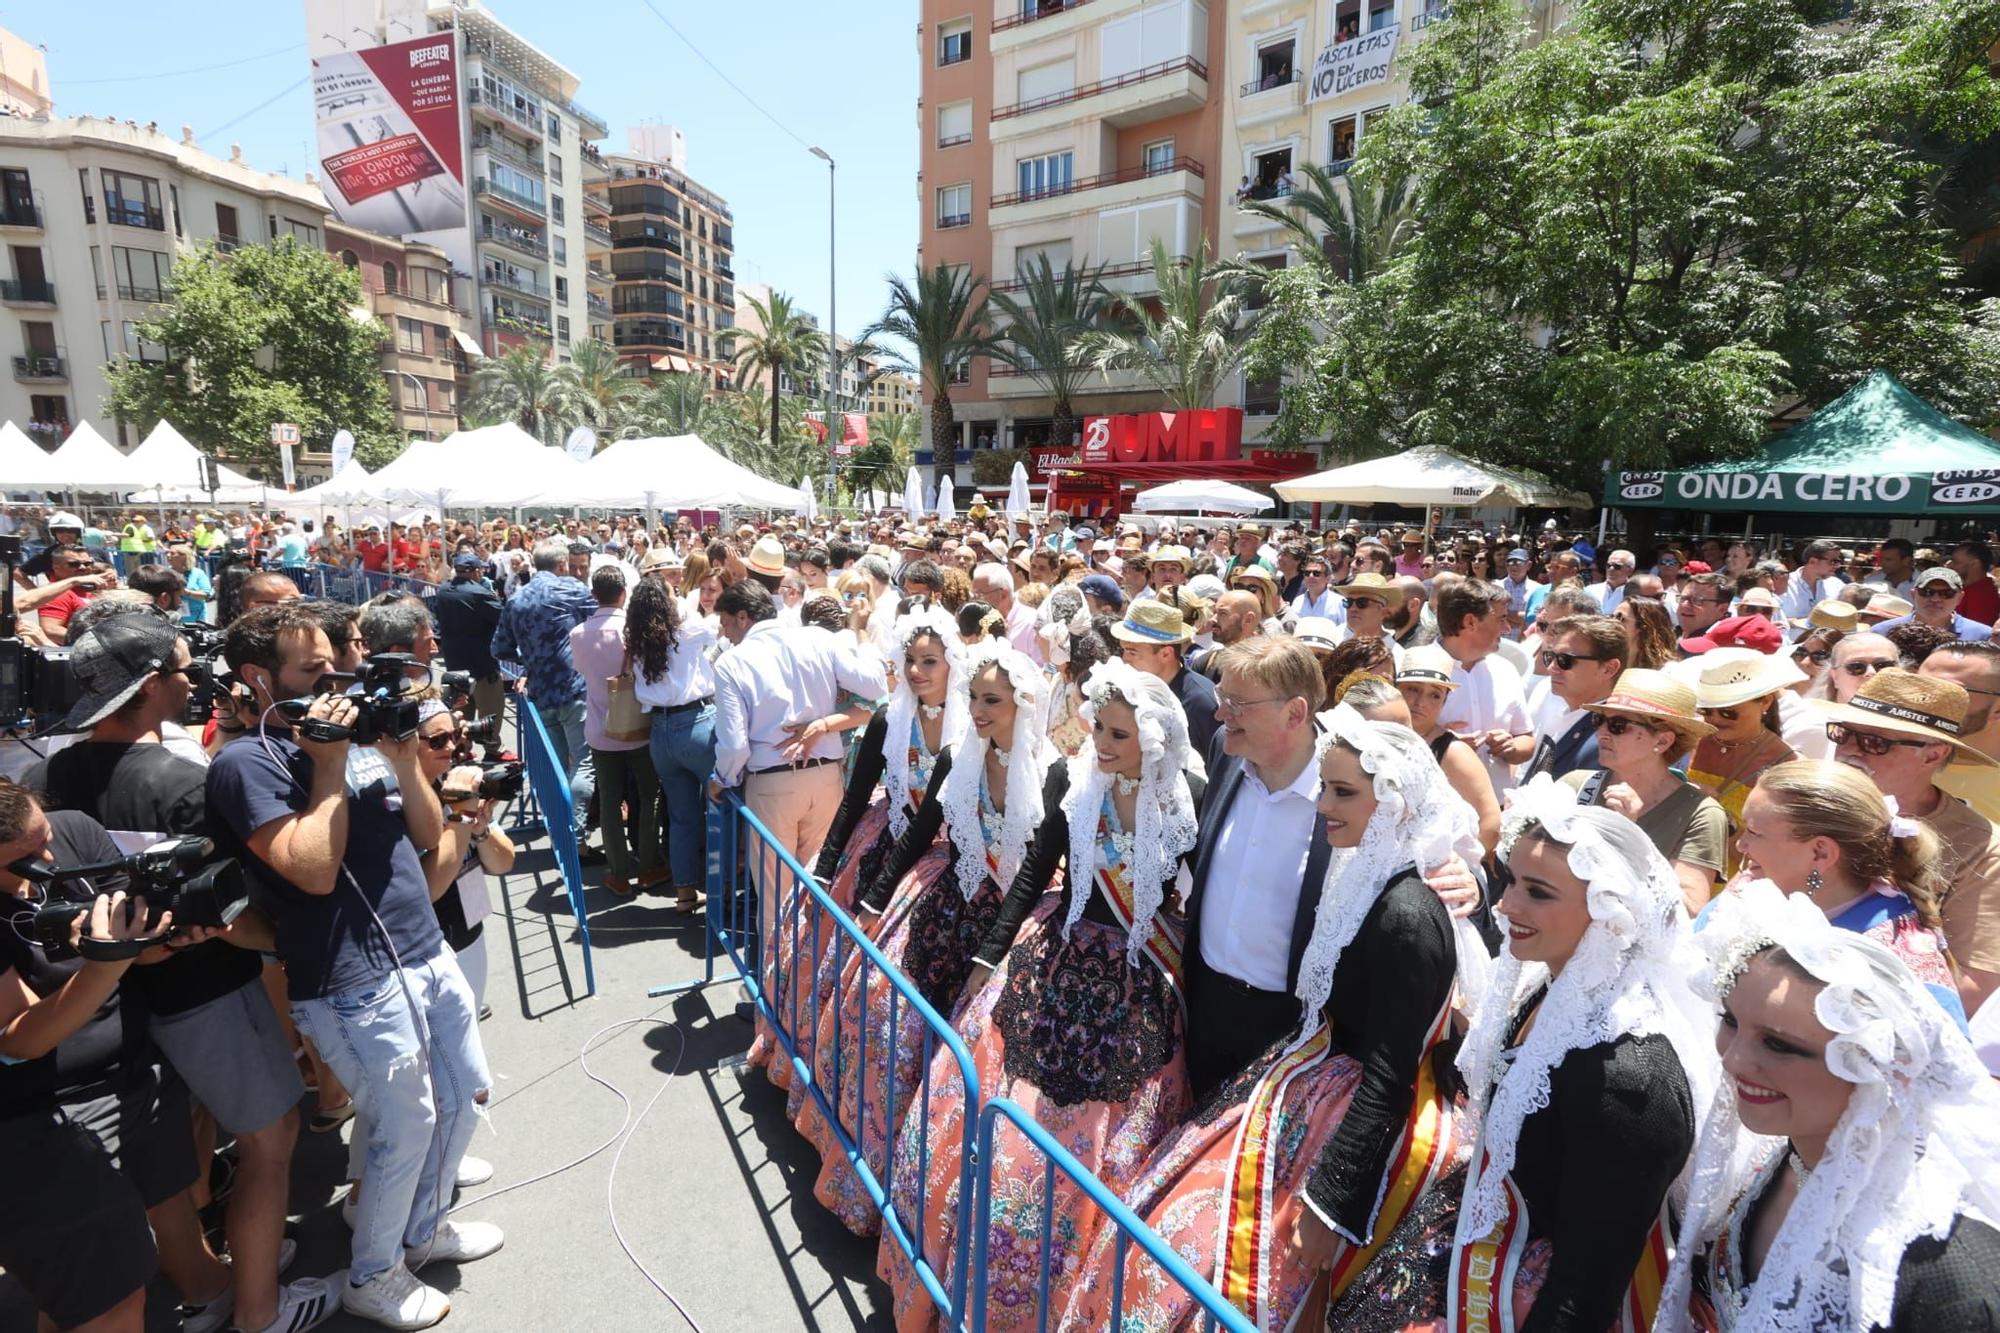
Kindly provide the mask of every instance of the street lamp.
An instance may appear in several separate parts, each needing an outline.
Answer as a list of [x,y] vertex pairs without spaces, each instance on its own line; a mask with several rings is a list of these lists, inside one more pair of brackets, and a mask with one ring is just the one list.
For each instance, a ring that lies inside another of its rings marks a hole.
[[[827,421],[830,464],[840,441],[833,438],[839,399],[839,373],[840,359],[837,328],[837,298],[835,224],[836,163],[829,153],[817,146],[808,149],[813,155],[825,161],[829,169],[829,225],[828,390]],[[844,439],[844,419],[841,427]]]

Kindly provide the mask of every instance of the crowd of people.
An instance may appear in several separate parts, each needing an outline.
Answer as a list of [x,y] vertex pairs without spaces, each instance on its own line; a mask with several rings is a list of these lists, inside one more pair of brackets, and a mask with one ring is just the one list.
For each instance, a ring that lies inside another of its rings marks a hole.
[[[491,1252],[498,1233],[443,1217],[486,1079],[466,976],[481,974],[473,877],[512,860],[484,805],[378,797],[420,789],[459,797],[460,716],[431,704],[411,743],[329,744],[269,709],[364,654],[399,652],[467,674],[470,727],[518,691],[569,777],[576,838],[614,896],[653,892],[702,911],[705,804],[731,790],[962,1038],[984,1096],[1018,1103],[1258,1326],[1972,1330],[2000,1325],[2000,1093],[2000,831],[2000,596],[1988,544],[1760,547],[1715,537],[1612,550],[1557,528],[1461,532],[1160,521],[1111,525],[976,506],[962,519],[458,522],[389,537],[387,567],[446,566],[436,585],[348,609],[299,601],[282,551],[227,591],[249,610],[227,632],[239,689],[205,738],[170,721],[178,651],[120,652],[164,698],[154,741],[209,772],[145,829],[191,818],[254,871],[263,922],[175,953],[228,959],[277,1077],[291,1020],[327,1117],[355,1107],[355,1263],[336,1298],[398,1328],[443,1311],[408,1270],[430,1252]],[[844,1131],[828,1124],[776,1033],[760,1026],[751,1052],[822,1159],[814,1194],[857,1233],[881,1226],[841,1138],[856,1144],[930,1266],[944,1272],[958,1238],[960,1143],[980,1107],[883,973],[802,920],[813,900],[754,856],[764,982]],[[989,1326],[1094,1328],[1198,1326],[1193,1299],[1108,1229],[1099,1209],[1001,1128],[984,1231]],[[68,586],[79,676],[104,639],[179,640],[141,592]],[[23,953],[0,1052],[14,1057],[23,1014],[139,990],[152,965],[80,964],[94,988],[60,1006],[54,964]],[[422,1057],[466,1103],[418,1125],[371,1062],[412,1056],[397,1039],[353,1040],[383,1024],[427,1033]],[[886,1238],[878,1260],[901,1329],[938,1322],[910,1257]],[[34,837],[71,826],[103,781],[31,781]],[[261,1111],[223,1114],[187,1070],[153,1075],[154,1100],[180,1082],[244,1146]],[[175,1225],[149,1213],[161,1265],[192,1300],[219,1272],[169,1259]],[[290,994],[271,1014],[234,951],[263,950]],[[163,1072],[179,1062],[170,1002],[143,1057]],[[241,1251],[272,1285],[280,1258],[245,1222]],[[16,592],[89,577],[54,559]],[[236,1269],[238,1326],[269,1325]],[[322,693],[310,716],[336,722],[351,704]]]

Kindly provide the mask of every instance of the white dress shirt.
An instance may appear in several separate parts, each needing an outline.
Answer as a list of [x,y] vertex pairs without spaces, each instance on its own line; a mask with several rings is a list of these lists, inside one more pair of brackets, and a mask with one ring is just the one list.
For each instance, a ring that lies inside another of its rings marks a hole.
[[[787,764],[782,748],[789,739],[785,724],[810,720],[837,711],[842,688],[868,699],[880,699],[888,690],[879,661],[843,643],[840,637],[815,627],[789,627],[763,620],[715,664],[716,773],[726,787],[735,785],[745,773]],[[806,758],[839,759],[845,750],[840,735],[828,734],[815,741]]]
[[[1501,728],[1516,736],[1533,731],[1533,721],[1528,711],[1520,675],[1505,661],[1489,654],[1469,668],[1455,663],[1451,677],[1458,688],[1451,691],[1439,714],[1442,724],[1461,735]],[[1515,786],[1514,766],[1483,750],[1479,751],[1498,796]]]
[[1303,591],[1292,601],[1291,608],[1296,618],[1319,617],[1327,619],[1337,625],[1345,625],[1346,613],[1344,598],[1329,586],[1316,601]]
[[1267,991],[1285,991],[1299,894],[1310,851],[1320,782],[1316,763],[1308,762],[1289,786],[1272,793],[1246,764],[1240,788],[1223,819],[1210,860],[1201,911],[1202,959],[1216,971]]
[[1790,621],[1805,621],[1817,605],[1823,601],[1836,599],[1845,586],[1838,579],[1828,578],[1815,584],[1807,580],[1801,571],[1794,570],[1788,577],[1784,592],[1779,597],[1780,614]]
[[700,619],[680,621],[673,646],[668,652],[666,673],[655,679],[647,679],[637,660],[633,662],[634,694],[649,712],[709,698],[715,694],[715,671],[711,652],[718,639],[717,627]]
[[1615,586],[1602,582],[1589,585],[1585,590],[1600,603],[1600,614],[1611,615],[1624,599],[1630,584],[1629,577],[1626,582]]

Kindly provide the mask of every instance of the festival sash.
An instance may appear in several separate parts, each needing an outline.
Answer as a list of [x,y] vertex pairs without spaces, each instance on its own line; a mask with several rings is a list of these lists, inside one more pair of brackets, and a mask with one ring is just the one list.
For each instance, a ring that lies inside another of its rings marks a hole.
[[[1294,1080],[1335,1054],[1330,1024],[1322,1013],[1304,1040],[1287,1048],[1253,1087],[1231,1147],[1228,1192],[1218,1244],[1216,1287],[1259,1329],[1270,1327],[1269,1247],[1290,1243],[1290,1237],[1271,1235],[1275,1208],[1277,1143],[1285,1121],[1284,1098]],[[1450,1007],[1443,1004],[1426,1037],[1409,1114],[1391,1150],[1369,1245],[1355,1246],[1338,1237],[1331,1268],[1299,1308],[1330,1306],[1363,1271],[1449,1164],[1454,1110],[1450,1097],[1437,1085],[1432,1050],[1448,1029]]]
[[[1134,885],[1111,836],[1103,832],[1100,840],[1096,881],[1119,924],[1130,934],[1136,917]],[[1162,972],[1185,1010],[1185,999],[1182,993],[1182,959],[1180,941],[1165,921],[1163,912],[1156,911],[1141,944],[1142,951]]]
[[[1460,1244],[1452,1257],[1446,1311],[1450,1333],[1516,1333],[1513,1292],[1530,1228],[1525,1201],[1510,1176],[1502,1179],[1504,1216],[1484,1238]],[[1658,1217],[1647,1233],[1645,1248],[1621,1301],[1614,1333],[1644,1333],[1654,1325],[1670,1260],[1668,1208],[1663,1201]]]

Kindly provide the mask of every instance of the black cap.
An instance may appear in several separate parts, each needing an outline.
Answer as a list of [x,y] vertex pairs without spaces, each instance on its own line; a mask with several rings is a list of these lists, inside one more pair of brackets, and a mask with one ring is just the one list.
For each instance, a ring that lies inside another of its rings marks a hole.
[[80,696],[65,721],[66,730],[79,731],[95,726],[130,700],[153,674],[171,660],[180,637],[178,629],[162,617],[143,613],[117,615],[101,621],[82,634],[71,647],[70,668]]

